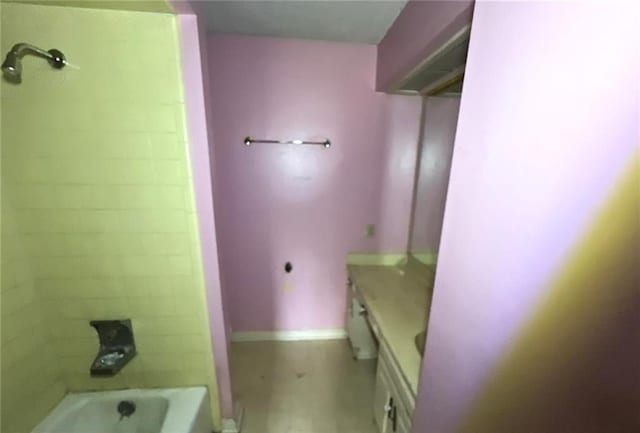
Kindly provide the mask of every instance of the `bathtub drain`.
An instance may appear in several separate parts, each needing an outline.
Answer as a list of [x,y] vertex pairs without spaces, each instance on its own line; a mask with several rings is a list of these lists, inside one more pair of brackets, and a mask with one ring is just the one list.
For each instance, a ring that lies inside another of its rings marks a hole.
[[135,402],[124,400],[120,402],[119,403],[117,407],[118,412],[120,415],[120,420],[121,420],[126,417],[129,417],[135,412],[136,408]]

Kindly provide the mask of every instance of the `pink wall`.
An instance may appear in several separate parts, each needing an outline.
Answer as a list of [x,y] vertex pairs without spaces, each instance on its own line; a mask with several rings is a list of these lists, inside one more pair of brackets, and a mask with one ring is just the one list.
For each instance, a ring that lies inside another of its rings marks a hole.
[[208,93],[208,76],[205,43],[196,15],[189,14],[188,3],[182,1],[177,9],[186,13],[177,16],[180,29],[183,79],[186,105],[191,167],[194,184],[194,191],[199,223],[199,231],[202,254],[204,276],[207,294],[211,335],[216,366],[216,372],[222,417],[233,418],[233,405],[231,389],[228,352],[227,315],[223,308],[223,294],[221,288],[211,181],[212,177],[209,146],[211,139],[207,121],[210,101],[206,100]]
[[414,427],[414,433],[504,433],[524,430],[547,433],[640,432],[640,374],[639,222],[639,124],[638,5],[616,6],[594,2],[480,2],[476,3],[436,280]]
[[420,165],[416,181],[416,188],[413,221],[410,243],[410,251],[417,254],[430,254],[437,253],[441,234],[451,166],[460,101],[460,97],[427,97],[424,107],[423,129],[420,158]]
[[[222,36],[210,36],[208,40],[211,78],[215,163],[214,178],[218,239],[220,247],[222,277],[233,331],[339,328],[343,326],[345,310],[345,255],[352,251],[402,252],[406,249],[412,172],[411,159],[415,158],[419,105],[418,98],[379,94],[374,91],[376,46],[283,39]],[[247,148],[241,144],[245,135],[277,139],[331,139],[334,145],[328,150],[318,147],[260,144]],[[377,224],[378,237],[371,239],[364,238],[367,223]],[[393,215],[383,206],[383,199],[396,206]],[[289,260],[293,265],[293,273],[285,274],[284,265]]]
[[471,22],[473,0],[441,1],[410,0],[400,14],[378,46],[376,88],[380,90],[390,90],[398,81],[407,76],[409,72],[462,28]]

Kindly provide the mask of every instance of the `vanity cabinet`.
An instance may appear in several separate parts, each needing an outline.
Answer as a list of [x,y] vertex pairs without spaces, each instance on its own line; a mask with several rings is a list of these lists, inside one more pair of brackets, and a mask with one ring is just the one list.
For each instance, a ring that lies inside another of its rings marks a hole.
[[369,315],[366,307],[362,301],[358,299],[357,292],[350,280],[348,281],[349,291],[349,305],[347,313],[347,332],[354,358],[359,359],[374,359],[378,356],[377,341],[379,337],[376,332],[377,328],[374,321]]
[[374,407],[373,411],[376,424],[381,432],[385,433],[393,430],[388,428],[392,415],[391,411],[393,406],[391,391],[391,387],[388,379],[378,367],[376,377],[376,383],[374,395]]
[[363,265],[347,264],[349,290],[347,328],[351,344],[354,350],[354,357],[362,359],[377,356],[377,365],[375,387],[373,398],[373,417],[380,433],[410,433],[411,429],[420,373],[422,358],[415,344],[415,338],[425,326],[430,302],[430,293],[423,280],[394,266],[378,265]]
[[415,405],[415,400],[412,394],[402,376],[386,344],[382,341],[378,361],[374,397],[374,418],[377,426],[381,433],[410,433],[412,424],[412,417]]

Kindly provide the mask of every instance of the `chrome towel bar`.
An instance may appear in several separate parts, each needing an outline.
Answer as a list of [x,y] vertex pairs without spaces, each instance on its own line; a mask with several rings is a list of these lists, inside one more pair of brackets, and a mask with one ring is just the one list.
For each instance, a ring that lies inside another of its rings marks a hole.
[[245,136],[243,143],[244,145],[249,146],[255,143],[260,143],[283,144],[289,144],[312,145],[321,145],[325,148],[329,148],[331,145],[331,140],[327,139],[323,141],[316,141],[294,140],[290,140],[284,141],[278,140],[260,139],[256,139],[250,136]]

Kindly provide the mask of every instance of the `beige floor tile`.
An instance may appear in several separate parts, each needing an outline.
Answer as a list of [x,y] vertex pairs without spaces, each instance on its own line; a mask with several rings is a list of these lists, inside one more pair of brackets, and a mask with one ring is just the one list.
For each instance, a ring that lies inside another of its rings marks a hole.
[[354,361],[347,340],[327,340],[329,341],[233,343],[231,351],[232,374],[235,398],[241,402],[245,409],[243,433],[376,433],[372,411],[372,402],[375,378],[375,361]]

